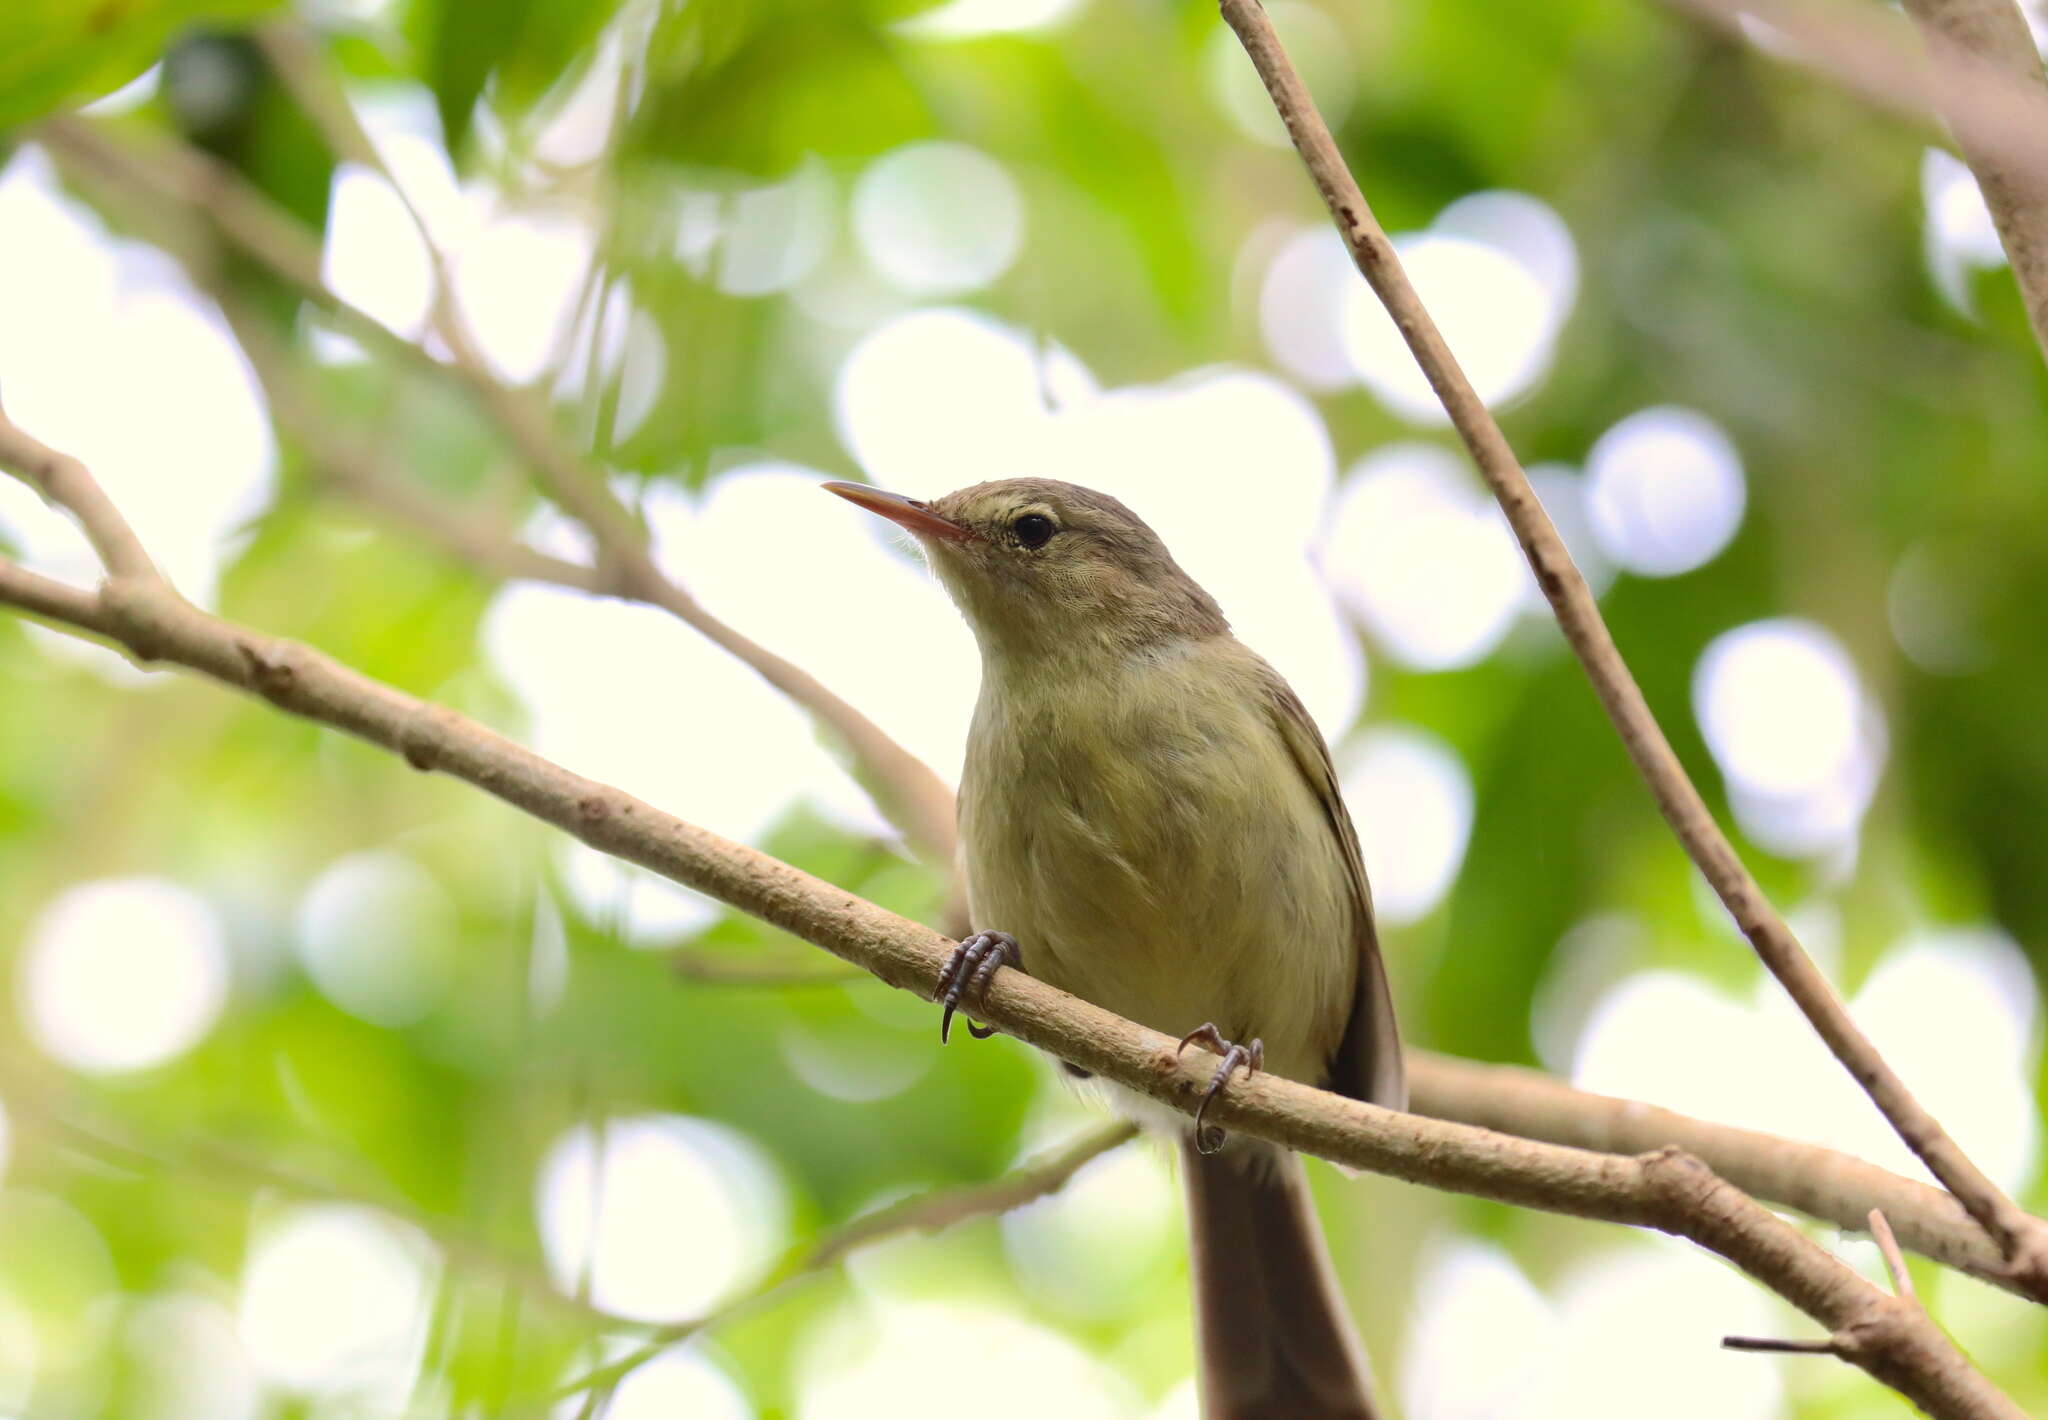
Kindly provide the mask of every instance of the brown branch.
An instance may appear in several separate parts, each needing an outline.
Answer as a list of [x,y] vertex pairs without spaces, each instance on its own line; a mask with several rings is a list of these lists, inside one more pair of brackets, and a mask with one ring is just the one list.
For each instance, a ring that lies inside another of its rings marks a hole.
[[48,502],[68,512],[86,536],[109,576],[158,581],[160,574],[130,525],[78,459],[47,447],[0,415],[0,464],[13,469]]
[[[419,770],[449,773],[604,851],[726,902],[927,999],[954,943],[778,860],[673,817],[617,789],[574,773],[459,715],[363,676],[308,647],[237,625],[193,606],[162,581],[115,578],[101,586],[90,628],[112,635],[140,659],[185,666],[286,711],[391,750]],[[1591,1153],[1379,1108],[1262,1073],[1234,1085],[1210,1109],[1221,1125],[1303,1152],[1428,1186],[1569,1215],[1654,1228],[1685,1237],[1731,1261],[1827,1328],[1847,1359],[1943,1420],[2018,1420],[2022,1413],[1970,1365],[1919,1309],[1887,1294],[1681,1150],[1663,1149],[1635,1157]],[[1025,1042],[1185,1113],[1209,1083],[1205,1061],[1178,1056],[1170,1039],[1017,972],[1000,972],[977,1014]],[[0,454],[20,445],[0,418]]]
[[1725,1349],[1748,1352],[1809,1355],[1844,1356],[1840,1344],[1833,1340],[1805,1340],[1728,1336],[1723,1338],[1722,1344]]
[[1744,1193],[1856,1232],[1867,1227],[1870,1212],[1880,1210],[1895,1223],[1905,1245],[1924,1256],[2026,1296],[2028,1279],[2016,1277],[1993,1243],[1951,1194],[1842,1152],[1764,1132],[1699,1119],[1639,1101],[1584,1092],[1540,1072],[1511,1066],[1488,1065],[1412,1050],[1407,1054],[1412,1106],[1419,1113],[1558,1144],[1612,1153],[1641,1153],[1668,1146],[1687,1150]]
[[1899,1242],[1882,1210],[1874,1207],[1868,1215],[1869,1227],[1878,1246],[1896,1295],[1907,1301],[1917,1302],[1917,1298]]
[[2025,20],[2011,0],[1905,0],[1905,8],[1920,31],[1924,50],[1905,23],[1878,7],[1852,7],[1821,0],[1670,0],[1752,40],[1744,19],[1759,21],[1773,31],[1772,53],[1786,53],[1880,109],[1911,118],[1944,120],[1979,184],[2018,286],[2036,343],[2048,357],[2048,142],[2048,88]]
[[201,215],[223,236],[377,349],[459,382],[564,511],[587,527],[599,548],[599,566],[586,590],[653,605],[678,618],[745,665],[807,712],[845,746],[882,809],[929,862],[950,871],[955,851],[951,791],[935,772],[817,678],[713,615],[657,565],[640,522],[611,493],[599,470],[591,467],[561,437],[538,395],[498,380],[445,299],[437,298],[435,326],[454,362],[446,366],[324,285],[318,240],[227,167],[195,149],[159,140],[144,144],[117,141],[89,121],[67,117],[48,121],[36,132],[55,154],[114,189]]
[[558,1400],[617,1384],[624,1376],[677,1342],[727,1320],[795,1282],[828,1270],[852,1253],[881,1241],[911,1233],[937,1233],[965,1221],[1001,1215],[1058,1193],[1091,1161],[1129,1142],[1138,1132],[1134,1125],[1122,1123],[1101,1127],[988,1183],[934,1189],[856,1218],[813,1243],[799,1245],[758,1282],[697,1317],[659,1328],[645,1345],[565,1382],[550,1399]]
[[1411,283],[1257,0],[1222,0],[1222,11],[1255,65],[1359,269],[1391,316],[1507,517],[1566,639],[1673,832],[1764,963],[1845,1068],[1862,1086],[1906,1143],[1991,1235],[2040,1299],[2048,1300],[2048,1225],[2019,1209],[1965,1153],[1897,1075],[1860,1028],[1740,859],[1680,763],[1613,640],[1596,602],[1495,420],[1467,379]]

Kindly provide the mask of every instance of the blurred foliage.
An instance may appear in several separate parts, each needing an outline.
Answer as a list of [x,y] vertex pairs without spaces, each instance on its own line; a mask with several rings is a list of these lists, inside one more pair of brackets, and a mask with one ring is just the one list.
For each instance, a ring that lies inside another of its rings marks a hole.
[[[939,1049],[930,1012],[869,982],[762,991],[687,980],[564,891],[553,837],[473,792],[184,677],[111,685],[0,616],[0,958],[15,952],[43,904],[77,881],[157,874],[198,889],[225,917],[238,970],[229,1011],[201,1045],[161,1069],[95,1080],[67,1076],[10,1042],[0,1085],[17,1136],[0,1209],[0,1284],[89,1332],[96,1266],[65,1220],[90,1219],[122,1291],[231,1286],[262,1205],[291,1192],[250,1160],[385,1206],[533,1272],[542,1266],[532,1180],[560,1132],[596,1116],[678,1112],[728,1124],[765,1148],[789,1190],[800,1240],[904,1191],[988,1179],[1016,1159],[1061,1088],[1014,1045]],[[1373,2],[1323,6],[1350,46],[1353,98],[1338,135],[1389,229],[1416,229],[1464,193],[1513,187],[1548,201],[1578,241],[1579,298],[1546,381],[1503,420],[1525,460],[1577,462],[1618,417],[1670,401],[1711,411],[1744,451],[1750,507],[1724,554],[1681,579],[1620,579],[1602,605],[1689,770],[1731,821],[1689,700],[1699,652],[1718,633],[1763,616],[1810,616],[1848,646],[1892,727],[1886,771],[1851,872],[1742,847],[1777,900],[1839,912],[1848,990],[1905,931],[1932,922],[1996,921],[2048,970],[2047,637],[2048,383],[2002,272],[1974,285],[1974,319],[1941,298],[1927,274],[1918,164],[1927,133],[1871,114],[1731,41],[1635,0]],[[1023,256],[973,304],[1076,351],[1109,387],[1226,361],[1266,367],[1249,246],[1268,222],[1319,220],[1291,156],[1246,137],[1216,100],[1214,8],[1197,0],[1093,0],[1047,31],[936,39],[912,26],[922,0],[696,0],[639,7],[579,0],[399,0],[388,6],[304,7],[352,83],[429,101],[454,170],[536,208],[572,201],[596,221],[603,288],[629,288],[669,352],[649,416],[613,439],[616,387],[563,396],[560,416],[633,489],[692,486],[755,454],[859,476],[832,425],[832,374],[857,333],[786,292],[744,297],[720,289],[719,258],[678,255],[684,193],[731,195],[819,164],[839,197],[869,160],[912,139],[973,143],[1013,174],[1029,209]],[[1375,654],[1366,723],[1421,723],[1457,749],[1477,791],[1470,851],[1443,905],[1389,936],[1406,1022],[1419,1046],[1534,1063],[1537,999],[1566,933],[1596,913],[1631,913],[1643,940],[1614,972],[1668,964],[1747,990],[1756,971],[1703,899],[1555,633],[1530,623],[1476,667],[1426,675]],[[325,223],[335,160],[238,24],[268,7],[234,0],[20,0],[0,7],[0,126],[99,96],[162,57],[156,93],[110,122],[201,144],[312,229]],[[523,713],[478,646],[492,583],[321,491],[300,450],[285,446],[274,497],[225,566],[221,609],[516,733]],[[450,987],[420,1021],[380,1028],[334,1005],[299,966],[294,905],[331,861],[372,847],[403,852],[450,898]],[[332,416],[468,516],[512,526],[539,501],[472,404],[420,369],[378,362],[317,370]],[[586,1326],[449,1255],[414,1413],[523,1413],[588,1357]],[[1420,1238],[1456,1227],[1509,1245],[1539,1282],[1613,1233],[1366,1182],[1326,1192],[1342,1255],[1375,1259],[1356,1300],[1383,1374],[1399,1352]],[[944,886],[899,856],[799,807],[761,846],[895,910],[935,919]],[[1151,1265],[1126,1312],[1071,1329],[1154,1399],[1186,1372],[1184,1274],[1172,1258]],[[1966,674],[1931,672],[1902,655],[1886,619],[1894,569],[1927,548],[1960,576],[1982,655]],[[763,1415],[792,1413],[791,1359],[849,1286],[831,1279],[720,1330],[717,1341]],[[1058,1301],[1018,1291],[992,1224],[892,1254],[890,1268],[996,1294],[1062,1327]],[[562,165],[538,141],[592,72],[623,65],[635,102],[596,158]],[[70,1350],[48,1338],[36,1416],[146,1413],[95,1369],[90,1335]],[[902,1064],[908,1086],[877,1098],[829,1098],[791,1062],[794,1038]],[[1342,464],[1417,431],[1355,386],[1316,397]],[[2048,1341],[2038,1324],[1985,1358],[2025,1404],[2048,1405]],[[798,945],[730,913],[691,937],[693,949],[806,963]],[[1868,1389],[1787,1370],[1802,1415],[1892,1414]],[[533,1009],[530,955],[561,912],[569,985],[555,1010]],[[873,287],[838,219],[825,270],[862,301]],[[284,328],[325,333],[321,318],[270,289]],[[148,238],[150,215],[106,206],[110,223]]]

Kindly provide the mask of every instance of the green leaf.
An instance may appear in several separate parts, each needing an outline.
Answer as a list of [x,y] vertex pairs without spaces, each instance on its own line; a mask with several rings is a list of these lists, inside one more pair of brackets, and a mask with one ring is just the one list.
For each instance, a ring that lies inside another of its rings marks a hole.
[[180,28],[198,22],[221,24],[246,22],[276,7],[274,0],[74,0],[18,0],[0,8],[0,128],[28,123],[60,108],[97,98],[129,81],[148,67]]

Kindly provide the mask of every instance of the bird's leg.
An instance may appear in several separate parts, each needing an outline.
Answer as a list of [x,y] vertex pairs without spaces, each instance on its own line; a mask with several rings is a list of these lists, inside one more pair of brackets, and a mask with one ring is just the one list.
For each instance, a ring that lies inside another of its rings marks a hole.
[[1204,1131],[1203,1123],[1207,1108],[1240,1067],[1249,1075],[1263,1067],[1263,1041],[1254,1037],[1247,1046],[1227,1040],[1214,1023],[1206,1023],[1182,1037],[1176,1051],[1177,1057],[1192,1043],[1200,1042],[1216,1051],[1222,1058],[1203,1094],[1194,1116],[1194,1139],[1197,1150],[1206,1155],[1221,1151],[1225,1137],[1222,1129]]
[[[963,1004],[972,1005],[984,996],[997,970],[1005,965],[1022,970],[1022,952],[1014,937],[1004,932],[979,932],[961,940],[954,950],[935,987],[935,998],[943,1007],[941,1030],[942,1045],[947,1041],[953,1015]],[[966,1028],[975,1039],[983,1039],[995,1033],[993,1027],[978,1027],[970,1020]]]

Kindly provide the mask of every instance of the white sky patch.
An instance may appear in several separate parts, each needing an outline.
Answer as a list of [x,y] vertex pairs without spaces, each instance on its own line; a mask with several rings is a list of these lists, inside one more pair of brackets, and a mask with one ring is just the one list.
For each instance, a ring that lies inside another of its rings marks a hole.
[[[604,1420],[752,1420],[756,1410],[732,1379],[710,1359],[686,1343],[664,1351],[631,1371],[603,1407]],[[585,1406],[585,1396],[566,1397],[555,1410],[556,1420],[579,1420]]]
[[592,59],[572,84],[560,86],[547,105],[550,109],[533,140],[533,154],[542,163],[570,169],[597,161],[610,141],[614,117],[619,112],[629,31],[635,48],[644,43],[644,23],[636,12],[644,7],[629,4],[598,40]]
[[1419,670],[1446,670],[1471,665],[1491,653],[1505,635],[1525,597],[1530,578],[1520,552],[1497,507],[1455,455],[1434,445],[1396,444],[1378,450],[1351,469],[1329,523],[1322,554],[1324,569],[1339,593],[1392,657]]
[[1575,1262],[1552,1291],[1559,1318],[1546,1377],[1525,1402],[1532,1420],[1640,1420],[1645,1395],[1656,1394],[1659,1420],[1768,1420],[1784,1411],[1784,1386],[1778,1367],[1700,1340],[1730,1334],[1776,1334],[1784,1328],[1784,1311],[1768,1293],[1727,1265],[1684,1242],[1645,1239]]
[[960,39],[1000,33],[1015,33],[1050,28],[1080,10],[1087,0],[955,0],[898,23],[898,32],[925,39]]
[[573,1291],[588,1270],[591,1297],[598,1306],[641,1321],[678,1321],[703,1311],[768,1264],[787,1238],[789,1208],[785,1189],[769,1158],[751,1139],[723,1125],[673,1114],[614,1118],[597,1130],[578,1125],[557,1139],[541,1168],[535,1205],[551,1274],[565,1291]]
[[[1659,1394],[1658,1413],[1702,1420],[1735,1414],[1765,1420],[1781,1411],[1783,1386],[1773,1365],[1741,1366],[1749,1358],[1698,1344],[1698,1335],[1771,1332],[1779,1314],[1768,1296],[1731,1269],[1683,1246],[1633,1245],[1609,1249],[1574,1264],[1547,1294],[1533,1286],[1511,1257],[1492,1244],[1445,1239],[1424,1253],[1415,1319],[1406,1339],[1400,1373],[1405,1412],[1412,1420],[1637,1420],[1645,1393]],[[1606,1359],[1617,1343],[1626,1355],[1619,1363]]]
[[797,465],[764,462],[736,467],[714,480],[700,504],[662,519],[658,547],[663,563],[682,569],[692,591],[707,608],[819,677],[950,782],[956,779],[979,679],[972,637],[944,593],[893,526],[822,491],[823,474]]
[[619,933],[627,945],[638,948],[667,948],[702,931],[720,918],[723,908],[713,900],[647,870],[571,840],[560,847],[565,886],[582,915]]
[[1461,867],[1472,824],[1475,797],[1469,775],[1453,748],[1433,735],[1407,728],[1380,728],[1366,733],[1340,755],[1343,793],[1354,814],[1377,913],[1388,925],[1403,925],[1427,915],[1443,898]]
[[123,1338],[136,1373],[136,1415],[142,1420],[183,1420],[204,1415],[209,1420],[254,1420],[261,1398],[256,1373],[238,1333],[234,1314],[218,1301],[195,1292],[154,1296],[138,1304],[126,1319]]
[[1542,283],[1551,308],[1551,325],[1561,325],[1575,302],[1580,278],[1575,243],[1564,220],[1550,205],[1529,194],[1511,190],[1485,190],[1458,199],[1442,210],[1430,227],[1433,232],[1488,244],[1512,257]]
[[1976,272],[2005,266],[2007,258],[1975,176],[1964,163],[1943,149],[1927,148],[1923,154],[1921,173],[1925,255],[1931,279],[1939,292],[1958,312],[1974,318],[1976,313],[1970,290],[1970,280]]
[[397,191],[371,170],[352,163],[340,163],[333,172],[328,213],[328,238],[323,247],[323,280],[338,296],[402,335],[415,339],[425,327],[433,295],[433,276],[425,243]]
[[[1491,407],[1506,403],[1529,391],[1548,368],[1557,324],[1556,304],[1542,279],[1513,255],[1474,238],[1432,231],[1393,238],[1404,268],[1480,398]],[[1371,290],[1361,280],[1346,287],[1344,332],[1353,367],[1367,388],[1392,411],[1413,423],[1441,427],[1449,419],[1393,322]]]
[[807,717],[746,667],[671,616],[652,608],[604,601],[556,589],[516,584],[498,593],[484,619],[483,641],[491,660],[528,709],[535,750],[601,781],[632,786],[636,795],[725,836],[752,842],[801,798],[809,797],[844,818],[873,825],[867,797],[821,746]]
[[901,146],[871,163],[856,183],[852,203],[853,230],[866,258],[887,281],[919,297],[957,295],[987,286],[1010,267],[1023,245],[1025,205],[1015,183],[1001,163],[979,149],[952,141],[924,141]]
[[[86,461],[165,571],[191,600],[210,606],[219,570],[239,528],[267,503],[276,454],[260,393],[232,338],[160,251],[109,236],[94,216],[62,194],[41,150],[25,147],[0,172],[0,223],[11,258],[0,274],[0,381],[10,417],[42,441]],[[15,479],[0,480],[0,519],[32,568],[88,585],[99,575],[82,536]],[[105,652],[71,643],[91,663],[117,664]],[[120,417],[109,417],[108,391],[120,391]]]
[[[971,1397],[977,1420],[1126,1420],[1140,1411],[1123,1380],[1066,1336],[1010,1312],[971,1302],[874,1304],[864,1314],[842,1311],[829,1317],[799,1363],[797,1420],[848,1420],[852,1417],[887,1417],[891,1420],[958,1420],[963,1396]],[[990,1385],[992,1374],[1003,1376],[1002,1384]]]
[[928,499],[979,480],[1023,471],[1016,468],[990,469],[990,457],[1016,459],[1015,452],[1044,437],[1049,393],[1055,407],[1095,392],[1095,382],[1081,363],[1055,344],[1043,352],[1030,337],[981,313],[963,308],[933,307],[898,316],[865,336],[844,360],[835,384],[835,416],[841,439],[874,481],[894,491]]
[[1827,630],[1798,618],[1753,623],[1721,635],[1704,650],[1693,676],[1693,700],[1702,733],[1729,783],[1731,800],[1746,830],[1773,851],[1798,855],[1839,851],[1852,844],[1881,772],[1887,743],[1882,712],[1865,690],[1847,652]]
[[345,1203],[293,1207],[259,1230],[243,1274],[238,1329],[251,1362],[265,1379],[297,1391],[349,1395],[383,1411],[401,1407],[420,1361],[438,1261],[430,1247],[415,1232],[370,1209]]
[[561,209],[497,212],[480,225],[472,240],[454,256],[453,279],[463,323],[498,376],[520,385],[537,378],[559,346],[594,253],[594,235],[583,216]]
[[[1428,229],[1394,237],[1402,261],[1474,386],[1490,405],[1509,402],[1530,390],[1550,366],[1556,339],[1576,300],[1579,261],[1569,229],[1553,208],[1529,194],[1489,189],[1447,205]],[[1395,413],[1416,424],[1443,425],[1447,418],[1397,331],[1362,278],[1341,238],[1325,223],[1310,223],[1276,244],[1259,291],[1260,328],[1269,352],[1287,371],[1312,389],[1329,391],[1361,382]]]
[[1433,1242],[1420,1261],[1412,1322],[1405,1332],[1398,1373],[1404,1414],[1411,1420],[1511,1420],[1525,1413],[1521,1405],[1550,1370],[1562,1323],[1555,1310],[1504,1251],[1488,1243],[1459,1239]]
[[1298,228],[1279,244],[1265,272],[1259,291],[1260,329],[1268,351],[1288,373],[1312,390],[1326,393],[1351,386],[1358,377],[1346,342],[1344,318],[1346,294],[1351,284],[1362,281],[1341,238],[1330,226],[1319,223]]
[[1006,1254],[1032,1296],[1052,1315],[1114,1320],[1140,1307],[1160,1268],[1169,1266],[1183,1244],[1178,1186],[1161,1152],[1144,1144],[1121,1148],[1094,1162],[1055,1197],[1002,1215],[1000,1222]]
[[[1744,996],[1727,996],[1684,974],[1662,969],[1632,975],[1609,990],[1588,1014],[1571,1071],[1572,1083],[1597,1092],[1653,1100],[1667,1108],[1814,1141],[1916,1177],[1926,1174],[1772,981],[1761,980]],[[2031,981],[2019,950],[1999,932],[1982,928],[1925,932],[1898,944],[1849,1003],[1850,1011],[1913,1089],[2005,1190],[2023,1189],[2039,1163],[2039,1125],[2025,1082],[2032,1078],[2040,1047]]]
[[1694,410],[1662,405],[1629,415],[1605,432],[1594,445],[1587,458],[1592,526],[1602,548],[1623,569],[1646,576],[1673,576],[1696,569],[1719,554],[1739,529],[1746,503],[1746,485],[1740,455],[1716,422]]
[[297,941],[300,957],[318,989],[343,1010],[380,1027],[400,1027],[421,1020],[440,1002],[452,974],[458,925],[455,904],[443,888],[417,862],[395,851],[365,851],[337,860],[312,883],[299,907]]
[[31,925],[20,960],[20,1003],[29,1032],[47,1054],[73,1068],[93,1072],[121,1072],[159,1065],[196,1045],[219,1017],[228,995],[229,959],[219,919],[205,901],[190,890],[161,878],[106,879],[70,889],[48,904]]
[[1332,742],[1349,728],[1365,695],[1365,666],[1307,552],[1322,520],[1334,478],[1334,453],[1320,414],[1301,394],[1266,374],[1221,368],[1193,372],[1169,383],[1126,389],[1075,404],[1050,425],[1029,469],[1092,487],[1122,499],[1158,533],[1179,564],[1218,600],[1239,638],[1266,658],[1288,679]]

